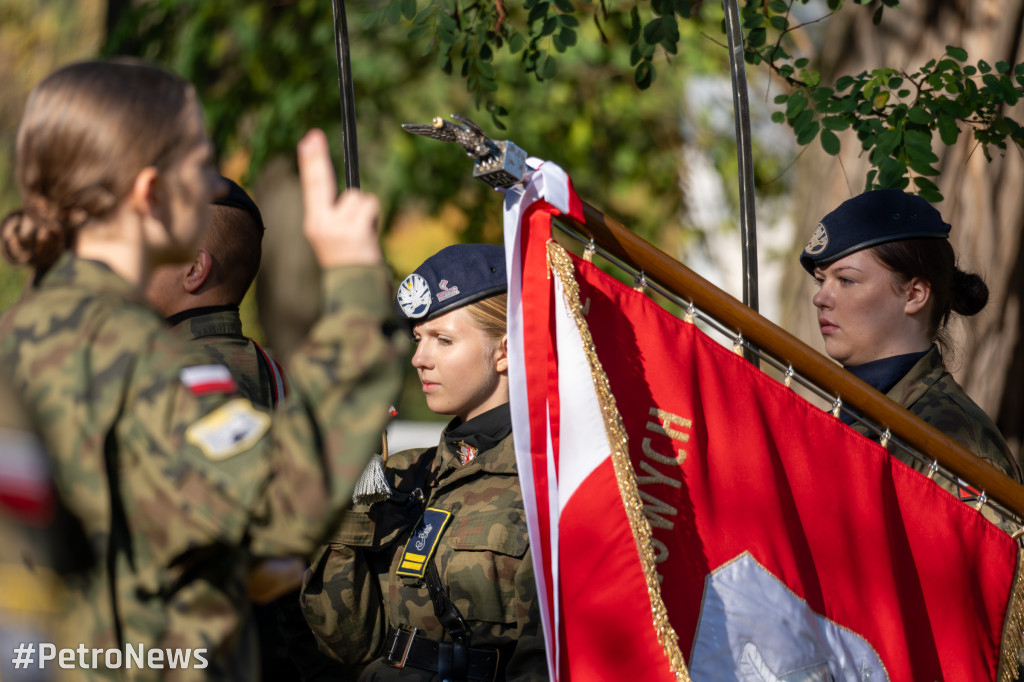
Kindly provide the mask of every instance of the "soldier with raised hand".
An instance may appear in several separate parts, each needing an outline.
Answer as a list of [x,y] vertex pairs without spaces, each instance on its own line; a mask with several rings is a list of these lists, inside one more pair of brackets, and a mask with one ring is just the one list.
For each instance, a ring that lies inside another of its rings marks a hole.
[[[30,95],[17,135],[15,171],[23,208],[5,217],[0,232],[4,254],[11,262],[33,266],[34,276],[26,295],[0,318],[0,358],[21,400],[35,420],[54,463],[54,477],[71,511],[81,520],[99,563],[86,579],[70,584],[60,605],[62,623],[72,631],[66,639],[100,651],[121,649],[122,656],[79,667],[80,679],[254,679],[257,668],[252,643],[240,641],[247,612],[244,577],[250,556],[305,556],[333,530],[378,439],[399,386],[406,341],[395,331],[388,269],[384,266],[377,235],[378,200],[355,190],[339,195],[324,133],[312,130],[297,146],[304,205],[303,230],[324,270],[324,313],[289,368],[291,394],[274,414],[240,396],[230,370],[191,350],[142,299],[153,270],[161,265],[192,260],[207,223],[210,201],[223,192],[193,87],[176,75],[144,62],[119,59],[71,64],[49,75]],[[127,666],[126,648],[164,649],[154,665]],[[174,651],[178,666],[165,664]]]
[[383,499],[348,511],[337,534],[314,561],[303,588],[302,605],[307,620],[325,651],[348,663],[368,663],[360,681],[449,681],[544,680],[548,678],[543,638],[523,502],[514,453],[508,386],[505,255],[502,246],[470,244],[448,247],[428,259],[398,287],[399,314],[411,325],[416,350],[411,362],[419,374],[428,407],[435,413],[454,415],[437,446],[390,454],[383,472],[388,484],[378,492]]

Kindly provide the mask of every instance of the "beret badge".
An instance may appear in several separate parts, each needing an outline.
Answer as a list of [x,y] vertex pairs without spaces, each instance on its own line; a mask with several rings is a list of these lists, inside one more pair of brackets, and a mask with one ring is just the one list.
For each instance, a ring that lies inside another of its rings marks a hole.
[[400,285],[397,294],[397,301],[404,314],[411,319],[419,319],[426,315],[431,305],[431,295],[429,286],[425,278],[418,274],[414,273],[404,279]]
[[807,243],[804,250],[807,254],[813,256],[821,253],[827,248],[829,240],[827,231],[823,223],[819,222],[811,238]]

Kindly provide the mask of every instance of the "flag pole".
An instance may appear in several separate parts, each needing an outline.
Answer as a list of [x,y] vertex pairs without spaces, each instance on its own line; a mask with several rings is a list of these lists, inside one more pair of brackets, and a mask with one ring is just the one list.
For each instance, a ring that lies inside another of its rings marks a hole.
[[347,24],[344,0],[332,0],[336,54],[338,69],[342,121],[345,182],[347,188],[360,188],[359,174],[355,109]]
[[728,41],[734,109],[734,116],[739,176],[740,220],[742,247],[742,265],[744,274],[743,293],[743,302],[754,310],[758,311],[758,281],[754,179],[748,93],[739,9],[736,0],[723,0]]
[[[583,237],[624,263],[630,264],[671,293],[699,308],[745,339],[791,367],[794,371],[854,408],[913,448],[931,458],[1024,519],[1024,487],[946,436],[812,348],[759,314],[756,310],[715,286],[684,265],[588,203],[584,201],[584,221],[580,222],[563,215],[557,219],[577,228]],[[430,125],[402,124],[408,132],[459,144],[475,159],[473,176],[496,188],[511,188],[526,176],[526,153],[509,140],[495,141],[487,138],[476,124],[461,116],[457,124],[436,117]]]
[[672,293],[692,303],[750,342],[791,367],[799,374],[834,395],[841,397],[844,405],[849,405],[920,452],[930,457],[1015,513],[1024,517],[1024,488],[1001,471],[978,457],[812,348],[773,323],[588,203],[584,202],[585,223],[580,223],[564,217],[558,218],[576,226],[584,236],[623,262],[630,263]]

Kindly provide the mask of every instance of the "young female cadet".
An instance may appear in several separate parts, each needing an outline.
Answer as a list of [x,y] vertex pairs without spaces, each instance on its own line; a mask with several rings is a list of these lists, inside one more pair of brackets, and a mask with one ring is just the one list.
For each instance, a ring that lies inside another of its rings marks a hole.
[[339,532],[308,571],[302,601],[305,616],[325,649],[347,663],[369,662],[360,680],[543,680],[547,674],[528,536],[513,447],[508,399],[505,260],[502,246],[453,245],[430,257],[398,287],[400,313],[412,326],[416,350],[412,360],[431,411],[454,416],[436,447],[404,451],[390,456],[384,471],[392,491],[388,500],[348,511]]
[[298,146],[305,211],[304,230],[324,270],[325,313],[291,366],[291,396],[274,415],[239,396],[228,369],[192,352],[142,300],[150,273],[162,263],[186,262],[194,256],[213,197],[222,190],[194,89],[178,76],[142,61],[114,60],[75,63],[50,74],[30,95],[17,135],[15,171],[23,208],[7,216],[0,227],[4,256],[35,268],[28,294],[0,318],[0,364],[38,425],[54,463],[56,483],[69,507],[82,520],[98,561],[86,579],[69,583],[61,606],[67,641],[87,653],[74,661],[80,678],[256,679],[255,650],[243,627],[249,618],[243,576],[250,556],[307,555],[331,533],[385,421],[386,410],[399,387],[404,340],[394,333],[388,269],[383,265],[376,232],[378,202],[371,196],[349,191],[339,198],[323,132],[310,132]]
[[[801,265],[814,277],[820,288],[813,298],[827,353],[846,369],[981,458],[1020,482],[1020,471],[998,429],[981,408],[965,393],[945,367],[939,347],[947,344],[944,328],[952,313],[969,316],[980,312],[987,302],[988,288],[979,276],[959,270],[948,236],[951,228],[932,205],[920,197],[895,189],[872,190],[846,201],[822,219],[800,257]],[[941,486],[968,501],[975,493],[938,477]],[[893,455],[922,472],[928,466],[897,447]]]

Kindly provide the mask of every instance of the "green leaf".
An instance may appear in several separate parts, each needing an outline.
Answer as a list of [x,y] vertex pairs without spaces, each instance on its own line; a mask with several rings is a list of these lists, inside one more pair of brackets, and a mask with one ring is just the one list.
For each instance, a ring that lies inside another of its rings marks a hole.
[[763,26],[765,18],[763,14],[759,13],[752,13],[743,20],[742,24],[745,29],[754,29]]
[[840,151],[840,142],[838,137],[830,130],[821,130],[820,142],[823,149],[826,153],[832,156],[838,155]]
[[937,120],[937,125],[942,142],[948,146],[952,146],[958,140],[959,130],[955,118],[944,113],[940,113]]
[[830,116],[822,119],[821,123],[826,130],[833,131],[839,131],[847,129],[850,127],[850,121],[844,117],[838,116]]
[[1003,61],[998,61],[995,66],[997,72],[1003,74],[1010,72],[1011,66],[1007,62]]
[[572,0],[555,0],[555,4],[558,9],[563,12],[570,15],[575,11],[575,9],[571,1]]
[[968,58],[968,54],[966,50],[962,48],[950,45],[946,45],[946,54],[952,58],[960,62],[965,62]]
[[779,14],[784,14],[789,10],[787,3],[783,0],[771,0],[768,4],[768,9],[772,12]]
[[793,120],[791,124],[797,139],[797,143],[801,145],[808,145],[815,137],[820,127],[819,123],[813,119],[813,112],[809,110],[805,110]]
[[644,61],[637,66],[635,72],[635,81],[639,89],[646,89],[650,87],[654,77],[654,66],[648,61]]
[[921,125],[929,125],[932,120],[931,114],[921,106],[912,106],[908,113],[908,119],[912,122]]
[[873,156],[876,152],[879,157],[890,156],[902,140],[902,135],[900,131],[895,129],[889,129],[882,133],[879,137],[874,149]]
[[562,42],[567,46],[575,46],[577,43],[577,33],[571,28],[565,27],[561,31],[559,35]]
[[908,158],[908,165],[911,170],[922,176],[937,176],[940,174],[938,170],[933,167],[927,160],[914,156]]
[[541,77],[545,80],[550,80],[554,78],[557,73],[557,64],[555,58],[548,54],[541,63],[539,71]]
[[645,41],[651,44],[655,44],[661,41],[665,35],[664,17],[657,17],[646,25],[643,30],[643,36]]
[[402,14],[407,20],[411,20],[415,17],[417,8],[416,0],[402,0]]
[[747,45],[754,48],[761,47],[766,43],[766,30],[763,28],[759,28],[751,31],[747,37]]
[[920,177],[915,177],[914,182],[918,189],[918,194],[924,199],[932,203],[937,203],[943,201],[943,196],[936,185],[926,178]]
[[822,86],[816,88],[811,94],[811,99],[815,102],[822,102],[830,98],[835,94],[832,88]]
[[408,32],[407,37],[411,40],[415,40],[430,32],[433,28],[428,24],[417,24]]
[[836,91],[842,91],[847,89],[855,83],[854,79],[849,76],[841,76],[835,83],[835,87]]
[[779,124],[784,123],[786,119],[784,113],[780,111],[776,111],[771,114],[771,119],[773,123]]
[[559,23],[556,17],[552,16],[546,19],[543,25],[541,32],[541,36],[547,36],[553,34],[555,30],[559,27]]
[[909,183],[905,178],[907,165],[889,156],[881,165],[879,170],[878,183],[882,188],[903,188]]
[[401,3],[397,1],[393,1],[388,5],[386,13],[386,18],[389,24],[393,25],[398,23],[402,17],[402,8]]
[[807,108],[807,100],[802,91],[794,91],[790,96],[786,104],[786,115],[788,119],[793,119]]
[[983,60],[979,60],[978,65],[977,64],[979,70],[982,74],[986,74],[990,72],[992,68],[987,62]]

